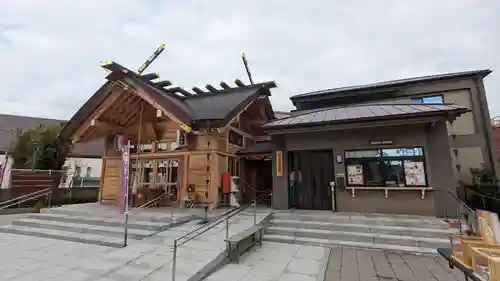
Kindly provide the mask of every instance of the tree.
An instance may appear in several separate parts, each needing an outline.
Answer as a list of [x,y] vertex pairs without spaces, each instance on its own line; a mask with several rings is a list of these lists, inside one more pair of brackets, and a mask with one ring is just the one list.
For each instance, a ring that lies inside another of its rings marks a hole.
[[13,168],[18,169],[58,170],[61,170],[71,149],[71,141],[60,137],[60,133],[65,124],[64,122],[59,122],[52,125],[40,126],[34,129],[28,130],[17,130],[14,142],[12,143],[11,154],[14,161]]

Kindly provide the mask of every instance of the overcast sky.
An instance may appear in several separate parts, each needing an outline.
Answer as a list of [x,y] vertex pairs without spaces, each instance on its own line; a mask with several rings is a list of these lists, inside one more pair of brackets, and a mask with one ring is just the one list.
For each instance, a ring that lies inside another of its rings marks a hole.
[[100,60],[113,60],[135,70],[162,43],[167,43],[167,49],[149,70],[160,73],[162,78],[189,89],[195,86],[203,87],[206,83],[217,84],[222,80],[231,82],[236,78],[248,81],[239,54],[245,52],[250,64],[255,81],[275,80],[280,87],[273,91],[272,103],[275,110],[288,110],[292,108],[288,96],[308,91],[415,76],[488,68],[495,71],[485,79],[491,116],[500,115],[500,0],[412,0],[289,1],[257,0],[250,1],[204,0],[195,1],[137,0],[87,0],[83,1],[53,0],[0,0],[0,113],[67,119],[91,96],[104,81],[105,71],[99,67]]

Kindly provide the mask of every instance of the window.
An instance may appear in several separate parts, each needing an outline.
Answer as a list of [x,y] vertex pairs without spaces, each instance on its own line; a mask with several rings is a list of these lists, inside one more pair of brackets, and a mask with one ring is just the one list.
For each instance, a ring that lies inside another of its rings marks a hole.
[[81,167],[76,165],[75,166],[74,173],[74,177],[80,177],[81,175]]
[[434,96],[416,97],[411,98],[413,102],[425,104],[443,104],[444,102],[443,95],[432,95]]
[[153,145],[150,143],[146,144],[141,144],[139,145],[140,151],[141,152],[145,153],[149,153],[152,152]]
[[86,177],[89,178],[91,177],[92,173],[92,168],[91,167],[87,167],[86,170]]
[[244,145],[244,140],[243,136],[231,130],[229,132],[228,139],[229,143],[236,146],[243,147]]
[[409,186],[427,186],[424,161],[424,152],[422,147],[414,147],[412,148],[388,148],[365,150],[345,151],[345,160],[347,184],[349,186],[402,187]]

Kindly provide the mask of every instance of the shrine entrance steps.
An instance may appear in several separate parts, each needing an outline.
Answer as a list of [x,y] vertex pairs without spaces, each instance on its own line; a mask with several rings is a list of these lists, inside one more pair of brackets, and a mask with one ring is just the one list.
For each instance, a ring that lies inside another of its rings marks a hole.
[[[124,215],[119,214],[117,206],[105,206],[97,204],[81,204],[80,206],[72,205],[48,209],[44,209],[41,213],[28,214],[23,217],[13,221],[11,225],[6,225],[0,226],[0,233],[7,233],[48,238],[119,248],[124,246]],[[128,239],[128,245],[160,232],[198,218],[197,216],[192,214],[176,213],[157,208],[151,211],[148,209],[136,214],[131,214],[127,223]]]
[[449,247],[450,236],[459,230],[450,228],[448,224],[439,218],[422,216],[371,214],[347,213],[335,213],[327,211],[306,211],[292,210],[290,211],[274,211],[265,232],[264,241],[332,247],[338,246],[420,254],[436,254],[439,247]]

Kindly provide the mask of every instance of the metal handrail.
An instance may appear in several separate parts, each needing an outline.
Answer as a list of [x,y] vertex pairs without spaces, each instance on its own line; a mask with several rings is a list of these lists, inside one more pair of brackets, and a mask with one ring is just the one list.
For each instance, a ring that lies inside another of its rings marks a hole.
[[475,211],[470,207],[463,201],[454,194],[453,193],[452,191],[448,189],[447,191],[449,195],[453,197],[456,201],[471,211]]
[[[34,196],[32,196],[19,201],[13,202],[10,204],[4,205],[0,207],[0,210],[5,209],[6,209],[13,206],[18,205],[21,203],[22,203],[35,199],[48,195],[52,193],[52,190],[45,191],[47,192],[36,194],[30,194]],[[50,205],[50,202],[49,203]]]
[[136,214],[140,212],[144,209],[147,208],[165,197],[166,193],[167,192],[163,192],[161,195],[143,204],[136,208],[132,211],[129,213],[132,215]]
[[[456,211],[457,221],[458,226],[460,235],[464,234],[463,233],[462,222],[462,218],[461,207],[465,207],[467,210],[469,214],[466,215],[469,217],[464,217],[465,221],[466,222],[468,227],[472,226],[470,222],[469,223],[469,219],[474,219],[475,217],[475,210],[470,207],[463,201],[453,192],[449,189],[446,190],[446,191],[448,195],[452,198],[459,204]],[[447,208],[446,204],[442,204],[444,205],[444,211],[445,221],[448,221],[448,217]],[[474,229],[470,229],[471,231]]]
[[[268,196],[272,196],[272,191],[253,200],[252,203],[241,206],[225,213],[228,215],[224,215],[213,221],[185,234],[178,238],[174,239],[173,251],[172,272],[172,281],[175,281],[176,269],[176,264],[177,248],[198,237],[204,233],[214,228],[220,224],[226,221],[226,238],[228,237],[229,229],[229,219],[250,207],[256,207],[258,201],[268,197]],[[187,237],[195,232],[197,234],[179,243],[180,240]],[[254,226],[256,223],[256,212],[254,212]],[[201,229],[204,229],[198,233],[197,231]]]
[[52,190],[52,188],[47,188],[45,189],[39,190],[25,195],[14,198],[4,201],[0,202],[0,209],[2,208],[1,206],[11,202],[16,202],[21,199],[34,196],[40,193],[44,193]]

